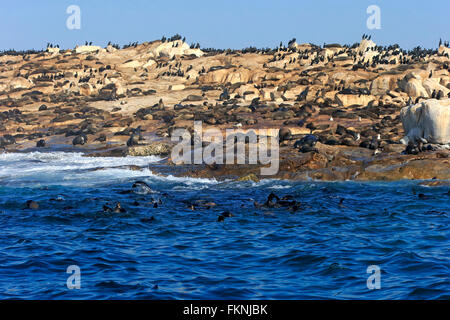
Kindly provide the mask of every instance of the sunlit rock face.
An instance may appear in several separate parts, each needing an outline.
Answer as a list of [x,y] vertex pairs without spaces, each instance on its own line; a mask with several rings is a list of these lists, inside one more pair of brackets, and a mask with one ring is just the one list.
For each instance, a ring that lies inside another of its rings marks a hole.
[[403,140],[404,144],[410,141],[416,141],[422,138],[430,143],[441,144],[446,144],[450,143],[450,99],[440,100],[431,99],[418,104],[406,107],[401,110],[400,114],[406,136]]

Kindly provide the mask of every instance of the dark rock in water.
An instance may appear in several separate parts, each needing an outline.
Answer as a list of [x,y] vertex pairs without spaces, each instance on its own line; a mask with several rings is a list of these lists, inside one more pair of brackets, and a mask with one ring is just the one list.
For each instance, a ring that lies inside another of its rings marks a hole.
[[75,145],[82,145],[86,144],[88,140],[86,135],[82,134],[83,135],[80,135],[74,138],[72,142],[74,146]]
[[45,147],[46,143],[45,144],[45,140],[42,139],[38,141],[37,140],[36,147]]
[[40,106],[38,110],[40,111],[44,111],[48,109],[48,107],[44,104]]
[[39,205],[36,201],[30,200],[29,199],[26,203],[26,207],[29,209],[33,209],[34,210],[39,209]]
[[218,222],[223,222],[225,219],[225,217],[221,215],[218,217],[217,223]]
[[138,194],[142,195],[154,193],[156,192],[152,190],[148,184],[142,181],[136,181],[132,186],[132,192]]

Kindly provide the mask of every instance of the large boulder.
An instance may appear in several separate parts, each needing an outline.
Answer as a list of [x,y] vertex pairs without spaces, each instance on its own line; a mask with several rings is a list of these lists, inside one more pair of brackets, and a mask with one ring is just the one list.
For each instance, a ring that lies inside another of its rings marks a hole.
[[77,53],[86,53],[99,52],[103,52],[107,51],[99,46],[95,46],[83,45],[81,46],[76,46],[75,51]]
[[363,54],[371,50],[375,50],[376,47],[376,43],[371,40],[365,39],[363,39],[360,43],[356,50],[358,52],[356,53],[361,53]]
[[353,105],[367,106],[368,104],[376,99],[375,97],[371,95],[353,94],[339,94],[339,93],[335,95],[335,100],[338,105],[343,107],[347,107]]
[[117,67],[120,69],[129,69],[140,68],[142,65],[142,63],[136,60],[131,60],[124,63]]
[[10,90],[23,89],[28,89],[32,87],[34,85],[32,81],[29,80],[22,77],[15,77],[9,82],[9,86]]
[[172,59],[174,56],[189,55],[195,55],[196,57],[200,57],[204,55],[203,51],[199,49],[191,49],[189,45],[181,40],[176,40],[176,41],[160,43],[157,47],[152,50],[152,52],[155,58],[162,56],[168,57]]
[[371,94],[374,95],[383,95],[387,93],[389,91],[394,90],[397,86],[398,77],[393,76],[389,75],[381,75],[372,81],[370,88]]
[[399,88],[409,96],[414,98],[419,97],[423,97],[427,98],[432,97],[434,91],[436,95],[440,91],[442,91],[443,96],[447,96],[450,91],[449,89],[440,83],[442,79],[442,83],[445,83],[445,78],[428,78],[425,79],[417,73],[413,72],[408,74],[402,79],[398,82]]
[[429,143],[440,144],[446,144],[450,143],[450,99],[441,100],[431,99],[412,106],[405,107],[401,110],[400,115],[406,135],[401,141],[402,143],[407,144],[411,141],[414,142],[424,139]]
[[441,90],[443,94],[446,98],[450,90],[446,87],[444,86],[439,83],[440,79],[436,78],[429,78],[424,80],[422,84],[425,89],[430,97],[432,96],[433,92],[437,93]]
[[60,48],[54,47],[48,47],[46,50],[48,53],[57,54],[60,52]]
[[438,54],[444,56],[450,57],[450,48],[449,48],[445,46],[441,45],[438,50]]

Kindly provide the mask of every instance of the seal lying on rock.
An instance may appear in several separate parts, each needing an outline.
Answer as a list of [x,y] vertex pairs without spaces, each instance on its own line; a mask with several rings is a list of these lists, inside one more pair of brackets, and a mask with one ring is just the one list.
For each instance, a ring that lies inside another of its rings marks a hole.
[[319,140],[317,136],[311,134],[304,136],[302,139],[298,140],[294,143],[294,148],[300,149],[300,152],[304,152],[302,153],[316,151],[318,150],[315,148],[314,147]]
[[45,144],[45,140],[42,139],[38,141],[37,140],[36,147],[40,148],[38,147],[45,147],[46,143]]
[[80,135],[74,138],[72,142],[74,146],[75,145],[82,145],[86,144],[88,140],[86,135],[82,134],[83,135]]

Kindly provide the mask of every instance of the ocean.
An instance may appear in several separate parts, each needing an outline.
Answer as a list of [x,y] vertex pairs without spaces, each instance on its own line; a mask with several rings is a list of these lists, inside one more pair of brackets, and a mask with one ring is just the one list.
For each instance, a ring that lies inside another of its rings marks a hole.
[[[80,153],[44,152],[0,154],[0,299],[450,299],[450,199],[448,186],[426,187],[417,181],[379,182],[298,182],[267,179],[257,182],[156,176],[148,165],[162,159],[156,157],[96,158],[85,157]],[[301,202],[297,209],[261,206],[271,193]],[[70,266],[77,266],[79,288],[70,288]],[[152,189],[131,187],[138,181],[144,182]],[[38,204],[38,209],[28,208],[27,203],[30,199]],[[377,287],[370,286],[374,276],[378,277]],[[113,210],[119,201],[123,210]],[[141,171],[129,166],[146,166]]]

